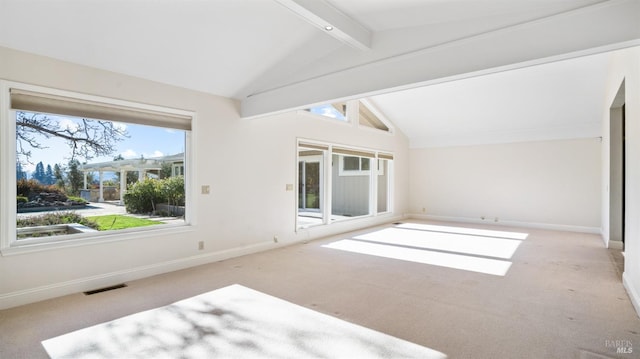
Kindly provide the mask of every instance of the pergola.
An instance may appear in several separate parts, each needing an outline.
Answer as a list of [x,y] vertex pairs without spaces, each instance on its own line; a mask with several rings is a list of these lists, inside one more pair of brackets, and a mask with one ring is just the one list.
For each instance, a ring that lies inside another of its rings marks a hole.
[[124,205],[124,192],[126,188],[126,178],[127,172],[134,171],[138,172],[138,181],[143,180],[147,171],[152,170],[160,170],[164,162],[170,162],[172,161],[166,157],[161,158],[141,159],[129,159],[87,164],[79,166],[79,170],[83,172],[84,178],[84,189],[87,190],[87,173],[92,172],[99,172],[99,202],[104,202],[103,175],[104,172],[111,172],[120,173],[120,203]]

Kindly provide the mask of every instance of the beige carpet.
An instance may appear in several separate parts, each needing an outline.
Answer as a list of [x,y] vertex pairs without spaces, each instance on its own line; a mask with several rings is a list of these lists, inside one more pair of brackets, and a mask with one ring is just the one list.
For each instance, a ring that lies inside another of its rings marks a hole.
[[[411,220],[399,225],[389,225],[352,232],[130,282],[124,288],[88,296],[79,293],[6,310],[0,310],[0,359],[49,359],[42,342],[72,332],[171,304],[185,299],[232,285],[236,283],[326,315],[408,341],[446,354],[449,359],[608,358],[627,359],[640,357],[640,321],[622,285],[620,273],[599,235],[495,226],[429,222]],[[346,240],[366,244],[387,245],[386,253],[397,254],[398,248],[412,249],[413,257],[375,255],[335,248]],[[459,265],[465,255],[472,263],[477,257],[510,262],[508,270],[501,275],[487,274],[477,267]],[[448,263],[426,261],[434,256],[432,252],[457,255]],[[629,341],[632,354],[618,353],[614,341]],[[461,235],[474,235],[482,247],[476,247],[470,238]],[[417,257],[417,250],[425,252]]]
[[442,353],[311,310],[236,284],[155,309],[135,314],[43,341],[44,346],[51,358],[383,358],[447,358]]

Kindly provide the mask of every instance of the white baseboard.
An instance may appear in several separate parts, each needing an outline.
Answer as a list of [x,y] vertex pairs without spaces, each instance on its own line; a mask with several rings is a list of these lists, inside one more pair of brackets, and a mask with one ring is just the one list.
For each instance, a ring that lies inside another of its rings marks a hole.
[[237,248],[193,256],[119,271],[42,286],[0,295],[0,310],[36,302],[48,299],[95,289],[165,273],[222,260],[259,252],[277,247],[273,242],[265,242]]
[[606,244],[607,248],[622,250],[623,248],[623,242],[621,241],[617,241],[609,240]]
[[623,284],[627,292],[636,311],[636,313],[640,318],[640,294],[630,281],[629,281],[627,273],[625,273],[627,272],[623,273]]
[[336,222],[328,226],[311,227],[307,230],[303,230],[303,235],[299,235],[296,241],[280,243],[266,242],[214,252],[206,253],[189,257],[118,271],[27,289],[4,294],[0,294],[0,310],[36,302],[62,296],[86,291],[144,278],[213,262],[268,250],[322,237],[405,219],[405,215],[400,216],[389,214],[379,216]]
[[601,229],[596,227],[590,227],[567,225],[553,224],[529,222],[511,221],[506,221],[502,220],[496,221],[488,219],[486,220],[464,217],[457,217],[441,216],[418,214],[409,214],[409,217],[417,219],[438,221],[466,223],[493,225],[515,227],[531,228],[564,231],[586,233],[597,234],[601,234]]
[[348,232],[400,221],[404,220],[409,217],[403,214],[403,215],[382,214],[374,217],[358,218],[336,221],[328,225],[313,226],[297,230],[298,232],[303,237],[302,241],[307,240],[312,240],[335,235]]
[[605,230],[605,228],[601,228],[600,233],[600,234],[605,246],[605,248],[609,248],[609,244],[610,240],[608,230]]

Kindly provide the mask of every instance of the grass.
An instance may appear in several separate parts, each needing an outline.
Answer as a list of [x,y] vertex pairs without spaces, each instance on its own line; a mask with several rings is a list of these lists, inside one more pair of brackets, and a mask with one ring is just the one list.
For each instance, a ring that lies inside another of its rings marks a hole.
[[72,201],[80,203],[84,203],[87,204],[88,202],[84,199],[80,197],[72,196],[67,196],[67,199]]
[[103,216],[93,216],[86,218],[98,224],[98,230],[102,231],[109,230],[113,230],[130,228],[147,226],[152,225],[162,224],[162,222],[120,215],[105,215]]

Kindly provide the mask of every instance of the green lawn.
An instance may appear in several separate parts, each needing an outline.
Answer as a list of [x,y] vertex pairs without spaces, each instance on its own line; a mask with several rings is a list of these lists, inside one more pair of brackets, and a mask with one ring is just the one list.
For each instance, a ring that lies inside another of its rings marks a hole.
[[156,221],[120,215],[105,215],[103,216],[95,216],[87,217],[87,219],[94,221],[99,225],[98,230],[102,231],[109,230],[113,230],[130,228],[146,226],[153,225],[162,224],[163,222]]

